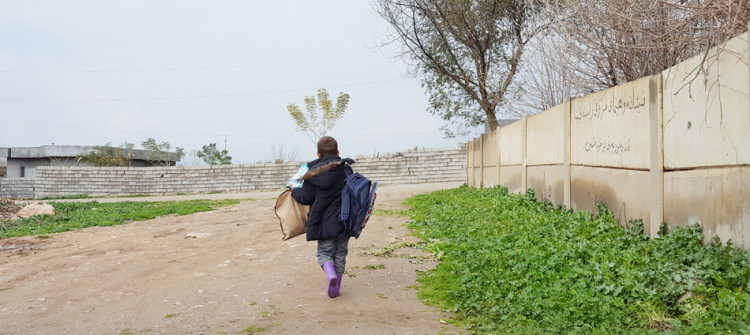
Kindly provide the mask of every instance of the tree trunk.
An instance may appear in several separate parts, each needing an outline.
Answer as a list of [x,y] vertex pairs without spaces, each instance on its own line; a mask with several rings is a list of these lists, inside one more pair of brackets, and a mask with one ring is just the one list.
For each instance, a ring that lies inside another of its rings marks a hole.
[[490,131],[495,131],[498,127],[498,120],[497,120],[495,112],[490,110],[485,109],[485,113],[487,118],[487,121],[490,127]]

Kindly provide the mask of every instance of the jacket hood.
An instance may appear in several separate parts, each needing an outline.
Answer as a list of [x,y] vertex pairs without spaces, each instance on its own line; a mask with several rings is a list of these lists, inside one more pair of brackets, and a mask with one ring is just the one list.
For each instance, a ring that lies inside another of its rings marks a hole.
[[[343,183],[345,175],[344,173],[343,166],[336,166],[336,167],[316,175],[306,180],[306,182],[310,182],[315,185],[321,188],[326,189],[337,186]],[[329,156],[324,156],[308,163],[309,171],[319,167],[340,161],[342,159],[337,155],[331,155]]]

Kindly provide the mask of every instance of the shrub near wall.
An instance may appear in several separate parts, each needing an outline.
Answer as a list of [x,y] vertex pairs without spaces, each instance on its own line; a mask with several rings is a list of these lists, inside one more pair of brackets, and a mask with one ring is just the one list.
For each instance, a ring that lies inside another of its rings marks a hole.
[[[1,185],[14,185],[0,187],[0,197],[31,198],[66,196],[82,194],[96,196],[147,194],[203,193],[218,192],[239,192],[281,189],[286,181],[299,169],[300,162],[248,164],[190,167],[150,167],[146,168],[104,167],[39,167],[35,179],[20,178],[9,182],[5,178]],[[384,185],[393,184],[436,182],[460,182],[465,180],[466,148],[462,145],[452,148],[428,149],[413,149],[400,153],[382,155],[378,157],[357,157],[353,169]]]

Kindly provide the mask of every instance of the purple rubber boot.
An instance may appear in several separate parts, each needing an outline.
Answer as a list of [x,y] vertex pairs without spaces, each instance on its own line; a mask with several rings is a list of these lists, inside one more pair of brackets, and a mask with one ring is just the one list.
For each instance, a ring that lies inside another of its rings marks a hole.
[[334,266],[333,262],[327,262],[323,265],[323,269],[326,275],[328,282],[328,295],[331,299],[339,296],[338,278],[335,272]]
[[340,293],[341,284],[342,282],[343,274],[338,274],[336,275],[337,277],[337,287],[339,291],[339,295]]

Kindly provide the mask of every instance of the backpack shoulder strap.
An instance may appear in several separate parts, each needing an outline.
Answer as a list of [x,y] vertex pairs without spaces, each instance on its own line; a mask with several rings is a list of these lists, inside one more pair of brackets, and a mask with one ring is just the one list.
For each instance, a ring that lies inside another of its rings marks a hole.
[[350,165],[354,163],[354,159],[346,158],[340,161],[343,166],[346,178],[344,186],[341,192],[341,209],[339,217],[339,221],[345,222],[349,218],[351,210],[351,193],[349,189],[350,186],[348,181],[353,173],[353,171]]

